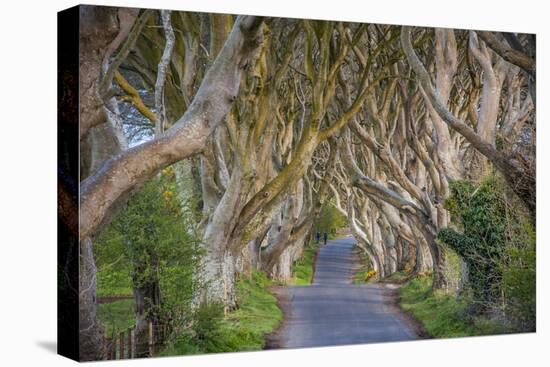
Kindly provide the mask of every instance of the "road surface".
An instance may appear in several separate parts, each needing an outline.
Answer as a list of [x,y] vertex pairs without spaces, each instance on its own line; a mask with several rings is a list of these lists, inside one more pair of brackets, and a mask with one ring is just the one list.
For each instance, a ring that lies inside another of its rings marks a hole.
[[355,241],[351,236],[331,241],[320,249],[317,258],[313,284],[309,286],[293,286],[285,289],[287,300],[285,320],[276,337],[278,348],[292,348],[339,345],[412,340],[419,338],[402,313],[392,302],[392,286],[387,284],[352,284],[353,266],[354,262],[353,251]]

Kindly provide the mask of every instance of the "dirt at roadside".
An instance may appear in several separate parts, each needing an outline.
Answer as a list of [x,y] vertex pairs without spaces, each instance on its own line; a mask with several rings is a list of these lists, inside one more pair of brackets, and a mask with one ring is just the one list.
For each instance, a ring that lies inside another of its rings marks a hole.
[[422,324],[408,312],[402,309],[400,305],[400,294],[399,290],[402,284],[394,283],[378,283],[384,287],[388,301],[389,307],[397,311],[396,313],[415,333],[419,338],[424,339],[431,339],[432,337],[426,330]]
[[278,307],[282,310],[283,314],[283,318],[281,322],[277,328],[270,334],[266,335],[265,339],[265,343],[264,350],[273,349],[277,349],[281,348],[281,338],[283,334],[283,330],[285,326],[285,320],[290,319],[290,300],[289,295],[288,288],[284,286],[275,286],[268,288],[276,298]]

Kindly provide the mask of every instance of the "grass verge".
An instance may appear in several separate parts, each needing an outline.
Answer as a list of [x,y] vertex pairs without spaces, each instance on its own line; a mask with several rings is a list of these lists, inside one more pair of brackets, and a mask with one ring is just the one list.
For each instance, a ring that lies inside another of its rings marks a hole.
[[427,332],[434,338],[445,338],[499,334],[510,332],[496,320],[489,319],[488,317],[482,317],[469,315],[467,311],[468,307],[468,303],[466,299],[462,299],[453,295],[448,295],[442,292],[432,290],[432,281],[430,276],[415,277],[400,288],[400,304],[403,310],[410,313],[414,317],[422,324]]
[[369,273],[371,270],[369,264],[369,260],[368,256],[365,251],[360,248],[356,245],[354,248],[355,253],[358,258],[358,265],[353,275],[353,284],[360,284],[367,283],[371,277]]
[[318,250],[320,245],[312,241],[305,247],[302,256],[296,263],[293,270],[293,277],[288,284],[292,285],[309,285],[312,283],[314,272],[314,264],[316,256]]
[[245,351],[261,350],[265,347],[265,335],[271,333],[279,324],[282,320],[283,316],[282,312],[277,305],[277,301],[268,288],[275,284],[262,273],[255,271],[250,276],[240,279],[237,284],[238,309],[229,313],[224,317],[220,305],[205,305],[195,321],[196,325],[193,331],[179,336],[175,342],[167,346],[161,354],[165,356],[174,355]]

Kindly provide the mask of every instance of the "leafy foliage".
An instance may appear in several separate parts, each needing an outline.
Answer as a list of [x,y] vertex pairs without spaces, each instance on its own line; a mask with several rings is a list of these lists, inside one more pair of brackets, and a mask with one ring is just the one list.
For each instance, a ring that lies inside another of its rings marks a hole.
[[282,311],[278,308],[276,299],[268,289],[273,283],[261,272],[255,271],[248,277],[244,277],[237,282],[237,295],[239,307],[224,317],[222,304],[216,303],[203,303],[195,312],[193,327],[188,332],[180,334],[176,341],[164,350],[163,355],[174,355],[204,353],[261,350],[264,346],[265,341],[264,336],[274,330],[282,320]]
[[319,217],[314,226],[314,228],[322,233],[326,232],[333,237],[336,233],[337,230],[346,227],[347,221],[346,217],[341,213],[333,206],[329,203],[328,203],[322,207]]
[[440,231],[438,238],[449,246],[465,260],[469,269],[469,278],[474,294],[480,306],[486,306],[488,302],[498,297],[498,286],[501,276],[501,272],[499,266],[505,246],[505,234],[506,224],[505,209],[496,180],[492,178],[488,178],[477,186],[473,182],[463,181],[456,182],[451,185],[451,195],[445,204],[453,217],[459,220],[463,228],[463,233],[459,233],[452,229],[447,228]]
[[466,181],[454,182],[451,186],[451,194],[445,204],[461,232],[448,228],[443,229],[438,233],[438,238],[461,256],[468,265],[468,276],[473,296],[473,312],[488,312],[497,309],[515,323],[520,330],[528,330],[534,328],[535,312],[535,236],[527,216],[521,207],[508,192],[498,178],[491,175],[478,184]]
[[[131,289],[154,284],[161,290],[161,305],[149,305],[149,311],[175,331],[182,328],[191,317],[190,306],[196,286],[193,276],[199,267],[201,253],[198,233],[194,223],[185,212],[192,205],[178,195],[178,187],[174,169],[169,168],[143,186],[141,190],[130,199],[126,207],[101,234],[95,245],[96,258],[99,267],[98,278],[99,293],[103,295],[131,293]],[[109,317],[104,313],[104,319]]]
[[98,316],[105,327],[105,332],[108,337],[115,337],[119,332],[127,330],[135,325],[135,303],[133,299],[127,299],[106,303],[98,304]]
[[529,248],[523,249],[510,247],[506,249],[505,258],[501,265],[503,293],[507,300],[507,309],[505,310],[512,319],[514,323],[518,325],[520,330],[535,330],[536,324],[536,258],[534,248]]

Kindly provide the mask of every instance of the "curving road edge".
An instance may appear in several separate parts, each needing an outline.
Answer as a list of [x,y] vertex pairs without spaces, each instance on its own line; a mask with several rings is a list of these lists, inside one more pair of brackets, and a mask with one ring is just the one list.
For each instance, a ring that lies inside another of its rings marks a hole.
[[355,257],[354,249],[355,241],[353,236],[330,241],[320,249],[317,257],[314,277],[312,286],[302,286],[280,287],[274,291],[284,311],[285,318],[280,328],[268,338],[267,348],[298,348],[416,340],[421,338],[411,321],[396,305],[397,286],[390,284],[352,284],[352,279]]

